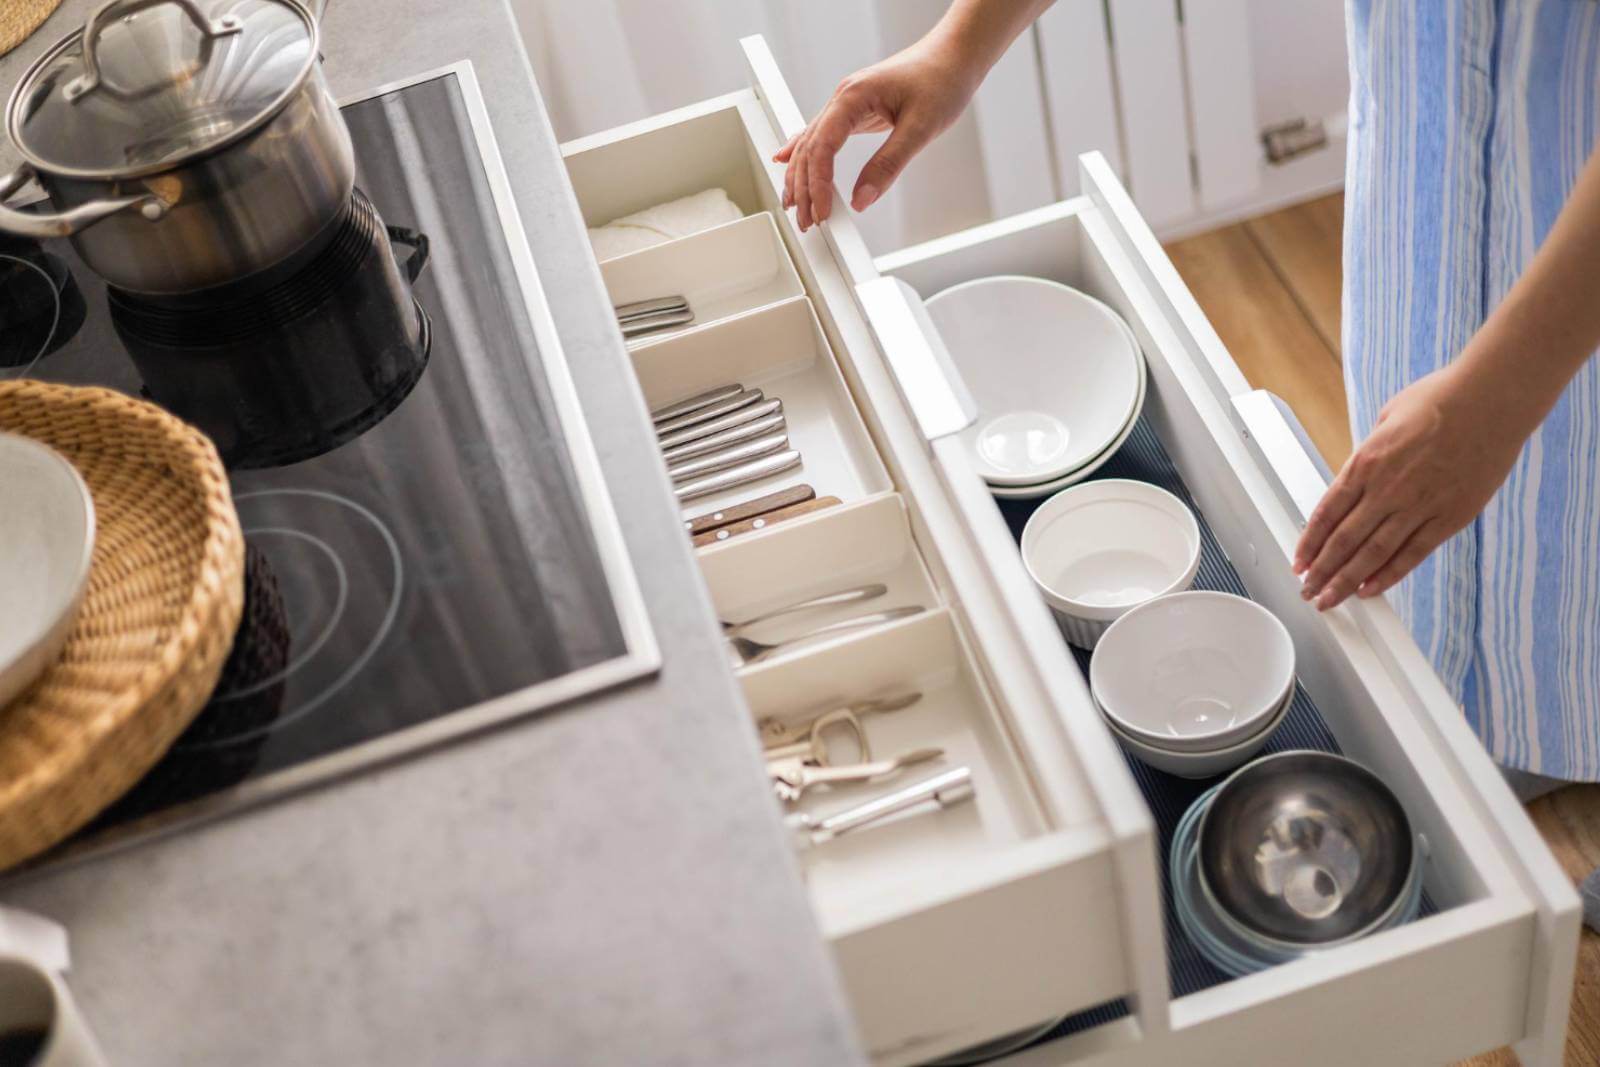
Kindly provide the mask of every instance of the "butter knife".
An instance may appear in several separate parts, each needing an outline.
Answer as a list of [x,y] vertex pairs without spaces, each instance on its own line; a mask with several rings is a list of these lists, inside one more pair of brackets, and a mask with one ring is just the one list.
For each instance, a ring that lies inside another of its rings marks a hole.
[[785,418],[781,413],[754,420],[708,436],[665,450],[664,457],[670,467],[692,458],[721,450],[739,443],[785,429]]
[[688,310],[689,304],[685,297],[680,295],[674,295],[617,305],[614,310],[619,321],[625,322],[630,319],[665,312]]
[[689,501],[761,480],[794,468],[801,464],[801,454],[793,449],[677,486],[675,492],[680,503]]
[[745,408],[760,404],[764,398],[761,389],[746,389],[738,394],[656,424],[657,435],[665,435],[725,416]]
[[686,481],[737,466],[743,463],[787,449],[788,445],[788,435],[780,431],[733,446],[718,452],[711,453],[670,466],[668,472],[673,481],[680,484]]
[[653,423],[658,424],[697,410],[739,394],[745,390],[742,384],[732,383],[705,391],[680,401],[669,404],[650,412]]
[[753,421],[783,412],[782,400],[776,397],[734,411],[728,414],[669,433],[660,434],[658,445],[665,451],[689,442],[698,440]]

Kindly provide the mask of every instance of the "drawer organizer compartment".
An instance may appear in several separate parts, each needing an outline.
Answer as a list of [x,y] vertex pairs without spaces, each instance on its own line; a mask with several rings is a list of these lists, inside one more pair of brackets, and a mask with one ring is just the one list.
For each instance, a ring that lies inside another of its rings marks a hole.
[[[639,379],[652,409],[733,381],[785,397],[796,381],[806,465],[770,487],[806,482],[843,503],[699,550],[717,612],[735,622],[810,596],[877,581],[927,611],[783,652],[739,672],[753,720],[794,719],[916,686],[918,702],[862,720],[876,756],[934,744],[947,753],[927,768],[971,765],[977,784],[974,801],[872,828],[804,852],[802,862],[819,925],[833,947],[867,1053],[876,1065],[917,1064],[1078,1013],[1014,1059],[1019,1064],[1142,1067],[1173,1063],[1278,1064],[1287,1048],[1301,1065],[1385,1064],[1412,1067],[1514,1043],[1526,1063],[1559,1064],[1577,928],[1577,898],[1388,609],[1363,603],[1322,617],[1302,601],[1288,565],[1297,523],[1280,483],[1301,468],[1259,455],[1277,429],[1258,425],[1243,433],[1236,405],[1250,391],[1101,158],[1083,157],[1081,197],[873,260],[845,213],[802,235],[780,205],[782,170],[769,157],[803,122],[763,42],[745,41],[755,87],[563,146],[580,208],[590,226],[708,188],[722,188],[745,215],[767,213],[807,295],[757,307],[633,348]],[[1283,620],[1295,642],[1300,690],[1272,746],[1337,749],[1372,768],[1398,794],[1429,847],[1426,908],[1416,921],[1261,973],[1231,980],[1203,963],[1170,919],[1163,852],[1179,815],[1201,789],[1128,762],[1099,718],[1081,669],[1023,568],[1013,533],[1027,506],[996,505],[957,438],[972,409],[917,299],[979,276],[1019,273],[1055,279],[1105,302],[1134,330],[1149,372],[1144,412],[1131,440],[1103,471],[1167,484],[1190,502],[1207,527],[1202,585],[1244,591]],[[875,792],[877,784],[807,794],[802,807],[819,818]],[[691,515],[730,505],[766,485],[686,505]],[[629,293],[664,296],[662,276]],[[636,257],[682,255],[663,245]]]
[[613,305],[621,306],[673,295],[684,297],[694,316],[693,323],[628,338],[630,347],[738,314],[804,295],[804,290],[770,213],[761,213],[601,263],[601,273]]
[[[900,622],[873,633],[749,670],[741,678],[756,721],[801,719],[864,700],[920,693],[915,703],[861,720],[876,757],[935,747],[944,754],[901,774],[906,781],[955,767],[970,768],[975,792],[970,803],[919,814],[805,851],[801,858],[820,927],[833,945],[866,1042],[887,1061],[915,1062],[894,1046],[906,1033],[926,1034],[930,1018],[940,1019],[950,1035],[996,1024],[1010,1030],[1067,1010],[1049,991],[1080,1008],[1118,997],[1126,985],[1115,928],[1079,929],[1039,921],[1045,914],[1093,909],[1113,891],[1112,871],[1103,854],[1104,835],[1095,828],[1059,829],[1050,826],[994,698],[968,665],[972,658],[947,611],[938,610]],[[898,783],[845,787],[803,798],[806,809],[821,818]]]
[[[770,643],[793,641],[822,627],[833,627],[870,615],[886,615],[914,608],[929,610],[939,606],[939,598],[913,543],[903,500],[896,494],[884,494],[852,504],[844,504],[775,528],[765,536],[733,540],[700,553],[700,565],[720,620],[737,625],[739,635]],[[809,641],[795,647],[810,648]]]
[[798,484],[810,484],[819,496],[832,496],[846,502],[889,489],[891,485],[845,385],[808,299],[803,296],[637,346],[632,361],[647,403],[653,411],[734,382],[780,403],[790,450],[799,452],[798,466],[765,479],[684,501],[685,515],[699,514]]

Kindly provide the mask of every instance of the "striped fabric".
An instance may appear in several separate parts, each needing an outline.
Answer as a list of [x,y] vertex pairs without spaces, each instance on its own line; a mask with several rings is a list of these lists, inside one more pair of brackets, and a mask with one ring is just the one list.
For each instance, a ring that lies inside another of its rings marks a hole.
[[[1399,389],[1452,360],[1526,266],[1560,209],[1600,132],[1600,5],[1584,0],[1348,0],[1348,26],[1352,80],[1345,233],[1344,366],[1356,440],[1369,433],[1382,407]],[[1590,360],[1524,452],[1505,486],[1482,516],[1417,570],[1390,596],[1494,757],[1507,766],[1565,779],[1600,780],[1600,360]]]

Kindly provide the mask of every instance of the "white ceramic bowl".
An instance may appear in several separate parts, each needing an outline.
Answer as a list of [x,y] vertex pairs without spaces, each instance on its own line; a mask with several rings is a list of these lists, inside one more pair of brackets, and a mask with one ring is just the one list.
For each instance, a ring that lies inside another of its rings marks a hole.
[[1215,777],[1237,769],[1252,759],[1267,742],[1286,716],[1292,703],[1292,692],[1271,716],[1251,735],[1226,747],[1208,751],[1176,751],[1144,743],[1124,732],[1110,716],[1103,716],[1118,742],[1128,752],[1146,764],[1175,776],[1194,779]]
[[1222,592],[1190,591],[1159,597],[1130,610],[1110,626],[1098,642],[1090,667],[1090,688],[1105,714],[1126,734],[1144,744],[1171,750],[1214,751],[1252,736],[1293,691],[1295,659],[1293,643],[1286,628],[1270,611],[1247,599]]
[[25,437],[0,433],[0,572],[0,705],[0,709],[17,697],[53,663],[66,640],[87,585],[95,530],[93,502],[87,487],[69,461],[48,446]]
[[925,302],[928,312],[979,410],[976,422],[961,435],[976,468],[985,481],[997,486],[1024,486],[1050,481],[1076,471],[1100,456],[1132,420],[1139,391],[1140,354],[1121,320],[1100,302],[1060,283],[1038,278],[1001,276],[976,279],[940,292]]
[[[1141,355],[1138,362],[1139,384],[1132,416],[1119,434],[1103,452],[1084,466],[1057,479],[1031,485],[1010,487],[990,485],[989,492],[998,499],[1037,499],[1084,481],[1104,466],[1121,448],[1134,431],[1146,397],[1148,376],[1147,367]],[[1130,328],[1123,326],[1130,343],[1138,352],[1137,343]]]
[[1093,648],[1107,627],[1130,609],[1156,597],[1188,588],[1200,566],[1201,530],[1193,513],[1180,499],[1159,487],[1134,480],[1108,479],[1073,486],[1056,494],[1032,513],[1021,538],[1021,554],[1031,577],[1056,614],[1067,640],[1080,647]]

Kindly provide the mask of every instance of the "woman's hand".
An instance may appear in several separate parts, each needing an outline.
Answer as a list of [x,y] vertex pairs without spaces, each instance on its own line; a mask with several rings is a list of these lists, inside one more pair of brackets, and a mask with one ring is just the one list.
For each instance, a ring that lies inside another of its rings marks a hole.
[[892,130],[890,136],[862,169],[852,195],[852,206],[859,212],[872,204],[889,188],[912,158],[960,117],[989,66],[940,35],[930,35],[902,52],[844,79],[820,112],[774,156],[774,161],[787,164],[783,207],[797,207],[797,223],[802,231],[832,215],[834,157],[852,134]]
[[1490,378],[1457,362],[1423,378],[1396,395],[1383,410],[1372,433],[1348,460],[1312,515],[1296,549],[1294,571],[1304,576],[1302,595],[1324,611],[1336,606],[1353,592],[1365,598],[1376,596],[1389,589],[1452,535],[1464,527],[1485,507],[1506,477],[1531,429],[1509,417]]

